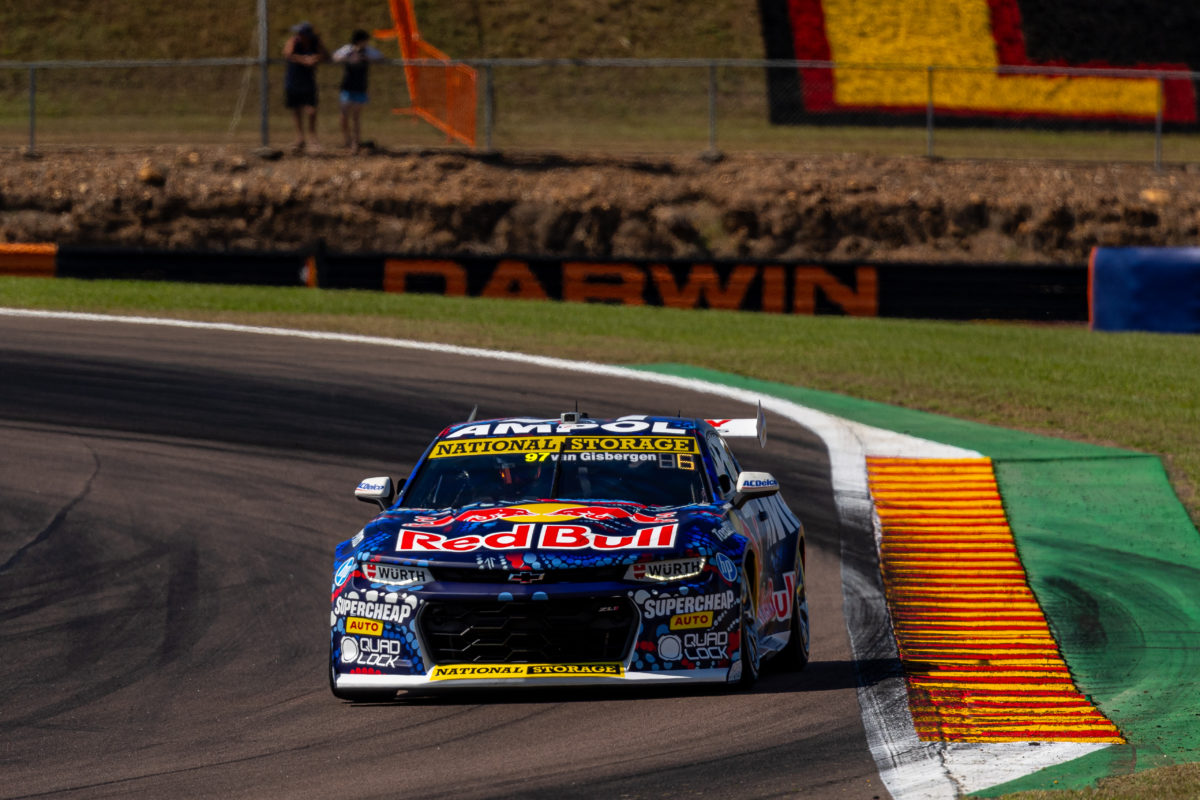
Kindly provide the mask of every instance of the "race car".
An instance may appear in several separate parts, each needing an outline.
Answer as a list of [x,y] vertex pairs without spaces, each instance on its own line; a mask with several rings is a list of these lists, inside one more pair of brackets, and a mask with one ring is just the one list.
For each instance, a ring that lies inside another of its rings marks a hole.
[[358,483],[356,498],[378,504],[382,512],[336,548],[333,568],[329,678],[334,696],[351,702],[386,701],[400,691],[479,687],[706,682],[750,685],[757,679],[763,659],[775,657],[794,669],[804,668],[809,655],[804,529],[780,496],[778,482],[767,472],[742,471],[725,437],[754,437],[765,447],[765,423],[760,406],[757,418],[716,420],[636,415],[600,420],[572,411],[551,419],[512,418],[462,422],[446,428],[430,444],[407,479],[370,478]]

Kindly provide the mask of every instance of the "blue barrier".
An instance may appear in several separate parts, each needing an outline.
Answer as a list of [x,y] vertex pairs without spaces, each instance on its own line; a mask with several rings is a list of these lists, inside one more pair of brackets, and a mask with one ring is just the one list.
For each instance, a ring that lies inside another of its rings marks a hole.
[[1089,318],[1092,330],[1170,332],[1185,333],[1200,332],[1200,247],[1146,248],[1094,248],[1089,263]]

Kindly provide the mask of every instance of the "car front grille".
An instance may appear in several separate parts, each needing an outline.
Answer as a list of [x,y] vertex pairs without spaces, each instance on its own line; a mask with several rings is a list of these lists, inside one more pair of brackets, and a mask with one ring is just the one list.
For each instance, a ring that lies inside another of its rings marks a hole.
[[563,663],[623,661],[636,633],[637,612],[625,596],[531,600],[428,600],[418,623],[434,664],[483,663]]

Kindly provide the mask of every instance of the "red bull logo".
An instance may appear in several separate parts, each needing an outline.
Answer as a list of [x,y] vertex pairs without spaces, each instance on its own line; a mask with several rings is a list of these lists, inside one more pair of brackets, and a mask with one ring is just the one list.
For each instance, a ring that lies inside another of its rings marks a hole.
[[467,510],[458,514],[439,517],[416,516],[411,524],[417,527],[441,527],[457,523],[482,523],[506,520],[519,520],[523,522],[556,522],[583,519],[591,521],[626,520],[637,524],[650,525],[662,524],[677,521],[672,513],[652,515],[614,506],[584,505],[557,503],[535,503],[513,506]]
[[768,604],[758,615],[760,622],[767,623],[773,618],[782,620],[788,618],[792,612],[793,601],[797,576],[796,571],[790,571],[784,574],[785,589],[781,591],[773,591]]
[[659,524],[663,522],[674,520],[674,516],[670,512],[657,515],[649,515],[617,507],[601,506],[574,506],[561,509],[555,515],[568,518],[584,519],[594,521],[617,520],[627,520],[641,524]]
[[450,538],[434,532],[403,529],[398,534],[396,548],[397,552],[470,552],[483,548],[494,550],[527,550],[532,548],[556,550],[574,550],[587,549],[605,551],[660,548],[671,548],[674,544],[679,525],[673,523],[641,528],[622,535],[602,533],[582,525],[540,524],[516,524],[511,530],[494,532],[486,535],[469,535]]

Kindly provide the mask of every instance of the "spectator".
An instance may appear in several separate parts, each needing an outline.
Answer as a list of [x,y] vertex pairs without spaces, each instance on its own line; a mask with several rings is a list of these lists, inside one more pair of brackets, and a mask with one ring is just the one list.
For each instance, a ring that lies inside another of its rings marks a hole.
[[313,151],[319,149],[316,128],[317,104],[316,68],[319,63],[329,59],[329,54],[310,22],[301,22],[291,28],[292,36],[285,45],[283,53],[287,63],[285,77],[285,104],[293,113],[298,138],[294,148],[294,152],[302,152],[311,145]]
[[367,89],[369,61],[384,60],[384,55],[369,44],[370,36],[365,30],[359,29],[353,32],[350,43],[342,46],[333,54],[333,61],[344,64],[345,69],[340,88],[341,127],[346,147],[356,154],[361,146],[361,116],[363,108],[368,101]]

